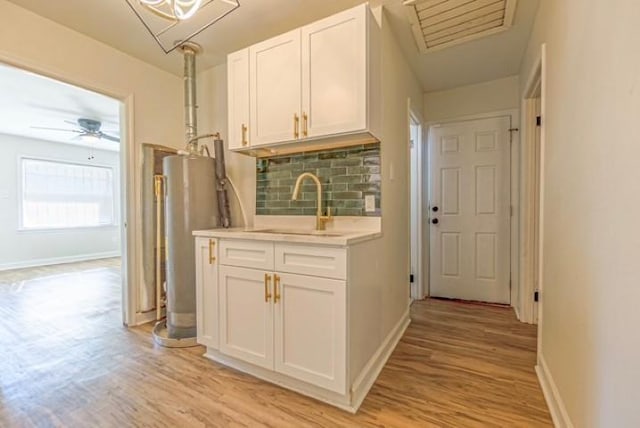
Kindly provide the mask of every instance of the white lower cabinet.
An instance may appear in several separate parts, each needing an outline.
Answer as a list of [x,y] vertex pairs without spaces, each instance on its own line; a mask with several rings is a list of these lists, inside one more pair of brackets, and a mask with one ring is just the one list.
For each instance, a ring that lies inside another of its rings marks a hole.
[[[347,379],[347,306],[345,273],[347,260],[345,248],[330,248],[228,239],[213,240],[197,238],[198,341],[223,355],[267,370],[275,375],[293,379],[344,396],[348,394]],[[310,275],[300,274],[305,266],[310,270]]]
[[275,371],[339,393],[345,393],[346,377],[346,300],[345,281],[282,273],[275,278],[276,292],[281,296],[275,304]]
[[271,284],[266,283],[271,277],[263,271],[221,265],[219,278],[220,290],[220,351],[226,354],[250,363],[273,370],[274,358],[273,309],[272,300],[268,293]]

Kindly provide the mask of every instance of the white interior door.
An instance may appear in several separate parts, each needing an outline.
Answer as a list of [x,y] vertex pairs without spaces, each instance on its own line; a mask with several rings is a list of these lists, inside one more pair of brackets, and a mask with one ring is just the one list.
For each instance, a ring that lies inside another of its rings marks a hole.
[[510,117],[501,117],[453,123],[431,128],[429,141],[431,164],[430,196],[431,240],[430,296],[509,304],[510,298]]
[[250,140],[252,146],[293,140],[299,138],[300,128],[301,94],[301,59],[300,30],[295,30],[250,47]]

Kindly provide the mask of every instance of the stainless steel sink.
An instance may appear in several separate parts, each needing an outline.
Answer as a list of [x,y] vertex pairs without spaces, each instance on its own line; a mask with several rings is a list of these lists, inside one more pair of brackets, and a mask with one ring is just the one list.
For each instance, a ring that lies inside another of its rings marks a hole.
[[264,233],[289,235],[310,236],[335,237],[340,237],[345,235],[338,232],[318,231],[314,230],[310,231],[301,230],[279,229],[259,229],[255,230],[247,230],[244,232]]

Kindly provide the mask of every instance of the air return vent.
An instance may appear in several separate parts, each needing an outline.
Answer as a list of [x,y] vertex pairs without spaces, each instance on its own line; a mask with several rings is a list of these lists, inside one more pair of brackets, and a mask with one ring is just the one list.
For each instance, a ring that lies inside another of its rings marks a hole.
[[414,36],[421,52],[426,53],[484,37],[504,31],[510,28],[513,22],[517,0],[405,0],[404,4],[407,9]]

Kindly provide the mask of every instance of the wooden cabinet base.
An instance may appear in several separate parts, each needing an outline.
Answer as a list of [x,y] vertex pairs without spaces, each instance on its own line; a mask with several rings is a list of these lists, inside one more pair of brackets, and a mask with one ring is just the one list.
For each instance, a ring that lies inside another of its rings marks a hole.
[[267,369],[251,364],[224,354],[213,348],[208,348],[204,356],[216,362],[274,384],[326,403],[351,413],[356,413],[395,348],[408,327],[410,323],[409,311],[407,310],[360,373],[355,379],[349,391],[345,394],[339,394]]

